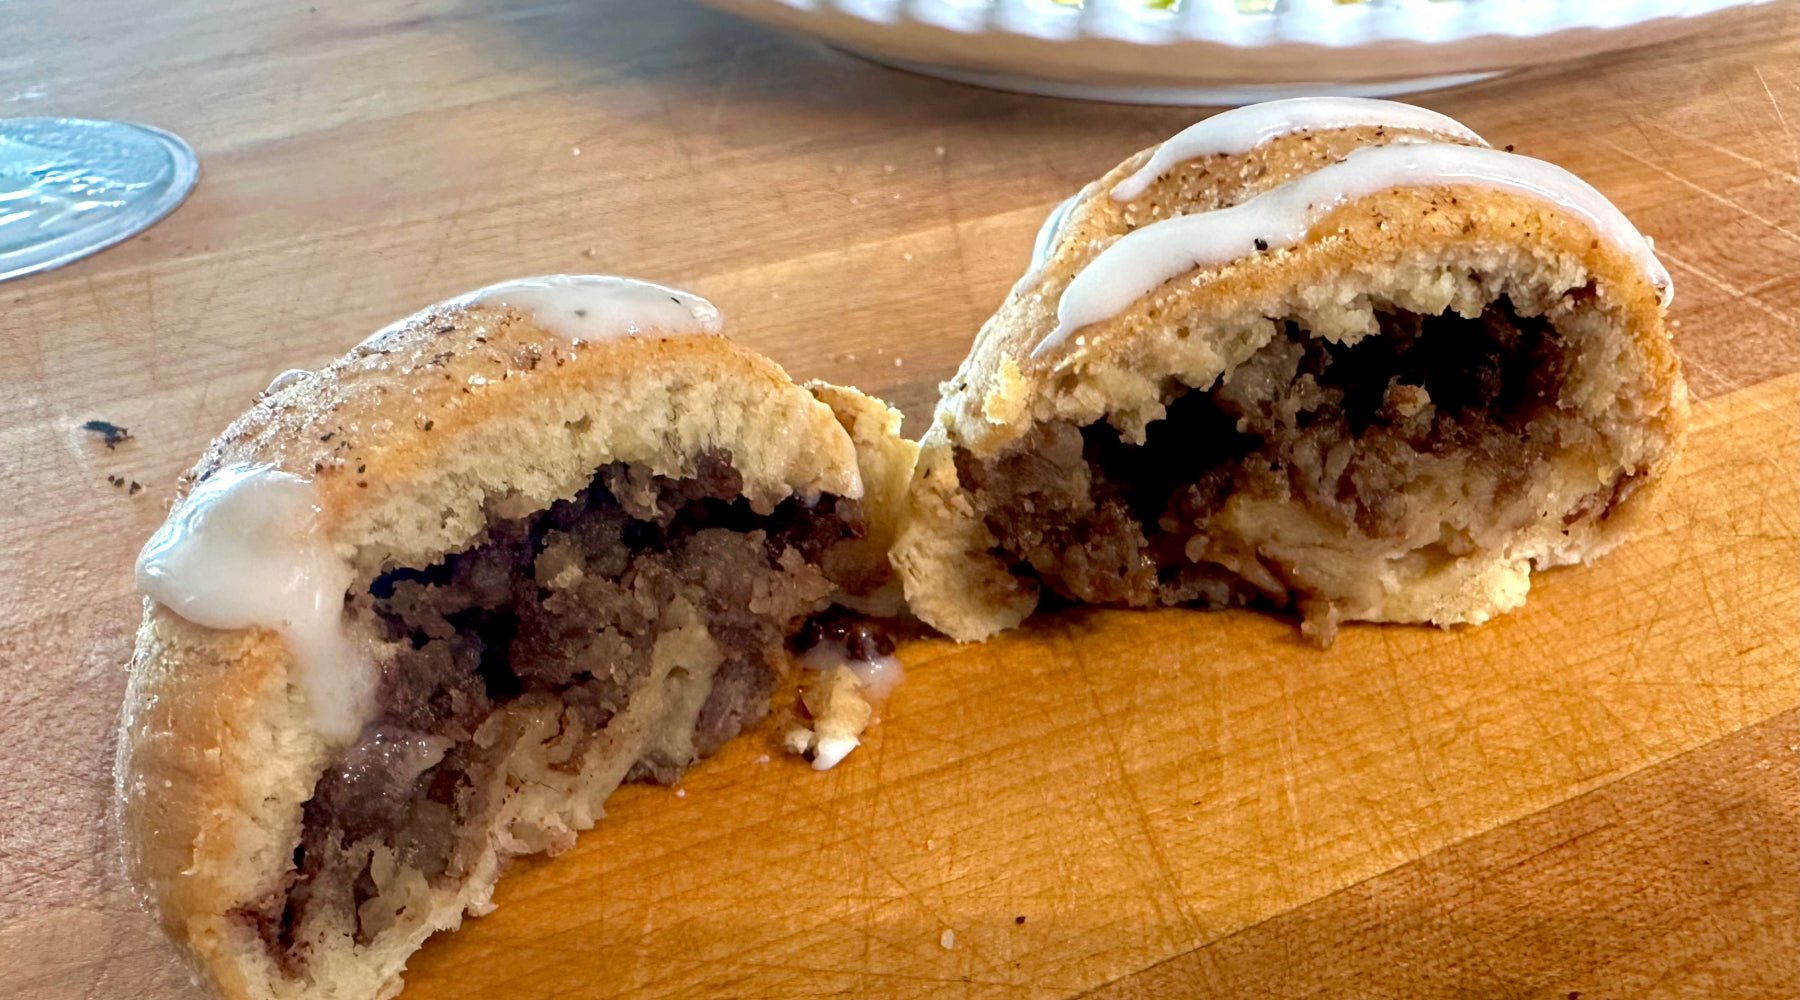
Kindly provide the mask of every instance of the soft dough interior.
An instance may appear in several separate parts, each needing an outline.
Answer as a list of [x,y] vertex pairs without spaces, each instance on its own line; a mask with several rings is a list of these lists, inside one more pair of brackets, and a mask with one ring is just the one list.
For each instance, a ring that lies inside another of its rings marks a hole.
[[752,510],[727,455],[710,454],[693,478],[669,479],[629,463],[605,466],[579,496],[524,518],[492,521],[484,542],[431,567],[388,572],[352,602],[352,610],[375,622],[394,654],[384,668],[378,717],[324,774],[304,809],[303,835],[285,885],[242,911],[286,975],[305,975],[315,944],[348,938],[365,947],[390,928],[414,931],[430,910],[500,856],[567,846],[621,779],[673,782],[683,769],[762,717],[785,661],[784,640],[833,595],[832,549],[863,533],[859,504],[842,498],[788,499],[769,511]]
[[1482,551],[1502,551],[1519,532],[1552,518],[1565,527],[1586,518],[1604,518],[1635,482],[1609,469],[1607,432],[1570,403],[1580,372],[1593,367],[1585,337],[1566,333],[1542,317],[1522,316],[1502,297],[1475,318],[1380,310],[1378,333],[1346,345],[1320,339],[1293,323],[1209,389],[1171,386],[1166,416],[1149,424],[1142,444],[1127,443],[1108,422],[1040,424],[1021,446],[988,461],[958,453],[958,476],[1013,569],[1070,600],[1127,606],[1268,604],[1299,607],[1325,642],[1337,618],[1365,615],[1380,604],[1383,582]]

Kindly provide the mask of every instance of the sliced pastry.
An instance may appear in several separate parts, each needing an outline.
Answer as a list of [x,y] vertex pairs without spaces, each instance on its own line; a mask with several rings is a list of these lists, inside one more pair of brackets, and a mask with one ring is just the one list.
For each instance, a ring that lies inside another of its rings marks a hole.
[[895,608],[886,555],[914,455],[886,405],[846,388],[796,385],[777,365],[721,336],[720,315],[702,298],[644,282],[601,276],[553,276],[495,286],[430,308],[379,333],[321,372],[287,374],[185,476],[168,520],[143,549],[136,573],[147,600],[131,668],[118,771],[131,873],[214,992],[226,998],[377,998],[397,993],[405,963],[427,936],[486,910],[497,875],[511,856],[567,848],[622,780],[669,781],[765,713],[791,635],[832,603]]
[[1620,541],[1679,449],[1689,407],[1664,316],[1671,283],[1644,236],[1597,191],[1559,166],[1492,148],[1460,123],[1418,107],[1372,100],[1308,99],[1251,106],[1219,115],[1132,157],[1061,206],[1040,234],[1038,258],[979,336],[942,398],[925,439],[895,557],[913,611],[954,638],[973,641],[1022,621],[1046,591],[1065,601],[1132,607],[1263,605],[1295,609],[1314,638],[1328,642],[1340,620],[1477,624],[1524,602],[1532,569],[1590,560]]

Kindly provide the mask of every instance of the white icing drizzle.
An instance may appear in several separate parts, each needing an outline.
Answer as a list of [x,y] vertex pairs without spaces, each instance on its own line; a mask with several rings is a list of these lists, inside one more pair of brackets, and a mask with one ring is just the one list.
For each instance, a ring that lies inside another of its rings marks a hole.
[[843,666],[855,673],[862,683],[861,691],[874,700],[886,699],[905,677],[899,658],[890,653],[865,659],[853,659],[842,642],[822,642],[801,654],[800,661],[804,666],[822,673],[836,667]]
[[288,369],[275,376],[264,391],[264,395],[272,395],[284,389],[314,377],[317,372],[301,369]]
[[1056,237],[1074,204],[1085,194],[1085,189],[1061,202],[1048,214],[1035,239],[1031,260],[1032,270],[1041,269],[1048,261],[1055,244]]
[[1583,220],[1601,237],[1628,254],[1662,291],[1665,305],[1673,295],[1671,279],[1646,240],[1625,216],[1600,193],[1567,170],[1547,162],[1487,148],[1423,142],[1360,148],[1344,159],[1235,206],[1160,221],[1122,236],[1076,275],[1058,301],[1058,324],[1031,353],[1034,358],[1061,344],[1074,330],[1115,317],[1164,283],[1196,269],[1219,266],[1254,253],[1294,246],[1304,240],[1315,221],[1351,200],[1398,188],[1474,185],[1539,199]]
[[[371,659],[345,631],[342,605],[354,573],[317,531],[317,502],[311,481],[266,467],[223,468],[194,489],[142,549],[136,567],[137,586],[148,596],[195,624],[218,629],[268,628],[280,634],[295,659],[319,732],[333,742],[351,742],[371,717],[377,674]],[[709,301],[686,292],[635,279],[595,275],[550,275],[503,282],[449,300],[444,306],[496,305],[526,311],[542,327],[578,342],[606,341],[646,334],[714,334],[723,329],[720,313]],[[292,369],[277,376],[266,391],[271,394],[316,374]],[[368,346],[406,325],[401,320],[363,341]]]
[[220,470],[194,488],[141,550],[135,569],[140,591],[195,624],[216,629],[268,628],[281,636],[295,662],[319,732],[329,741],[346,744],[354,739],[373,712],[376,670],[367,653],[348,636],[344,626],[344,598],[354,576],[349,564],[335,554],[317,530],[318,506],[311,481],[266,467],[234,467]]
[[1331,130],[1355,127],[1383,127],[1428,131],[1480,143],[1481,137],[1453,118],[1423,108],[1398,102],[1350,97],[1309,97],[1266,102],[1233,109],[1203,120],[1165,141],[1140,169],[1111,189],[1111,197],[1117,201],[1130,201],[1142,195],[1154,182],[1184,163],[1212,155],[1239,155],[1280,136],[1303,131]]
[[579,343],[632,337],[642,333],[677,334],[716,334],[723,331],[723,319],[717,308],[708,300],[681,290],[637,279],[605,275],[555,274],[509,280],[450,298],[381,328],[360,342],[359,349],[376,349],[383,339],[408,327],[418,317],[433,311],[483,305],[515,308],[530,314],[542,327]]
[[1034,242],[1029,268],[1015,283],[1009,294],[1017,295],[1040,279],[1054,247],[1056,238],[1071,208],[1086,193],[1085,189],[1061,202],[1051,210],[1041,225]]
[[675,334],[717,334],[724,328],[721,314],[711,302],[690,293],[645,281],[617,276],[560,274],[519,279],[488,286],[451,301],[456,304],[504,306],[526,311],[542,327],[576,341],[590,342],[620,339],[646,333]]

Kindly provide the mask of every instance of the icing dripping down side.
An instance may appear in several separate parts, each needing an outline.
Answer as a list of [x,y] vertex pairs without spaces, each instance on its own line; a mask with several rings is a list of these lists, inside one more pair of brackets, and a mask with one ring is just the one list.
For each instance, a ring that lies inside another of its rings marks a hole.
[[1034,270],[1042,268],[1049,260],[1055,245],[1056,238],[1071,209],[1086,193],[1085,189],[1061,202],[1048,214],[1035,239],[1031,259],[1031,266]]
[[1311,97],[1273,101],[1240,107],[1203,120],[1165,141],[1140,169],[1111,189],[1111,198],[1123,202],[1142,196],[1156,181],[1184,163],[1214,155],[1238,155],[1283,135],[1304,131],[1332,130],[1356,127],[1386,127],[1427,131],[1485,145],[1481,137],[1453,118],[1420,107],[1392,101],[1343,97]]
[[1074,205],[1088,194],[1085,187],[1081,192],[1071,196],[1054,207],[1046,217],[1035,238],[1029,269],[1013,286],[1011,294],[1019,294],[1038,280],[1049,261],[1061,229]]
[[454,300],[457,304],[507,306],[530,314],[539,325],[562,336],[581,342],[607,341],[645,334],[717,334],[724,328],[721,314],[711,302],[690,293],[645,281],[615,276],[562,274],[516,279],[480,289]]
[[294,660],[319,732],[330,742],[353,740],[372,714],[377,674],[370,657],[347,635],[343,620],[344,598],[354,578],[349,564],[334,554],[316,528],[318,509],[311,481],[265,467],[234,467],[221,470],[194,488],[140,551],[135,579],[141,592],[195,624],[214,629],[268,628],[281,636]]
[[840,666],[846,667],[854,673],[862,683],[861,689],[870,699],[881,700],[889,696],[904,678],[904,671],[898,658],[892,653],[871,654],[858,658],[849,653],[842,644],[819,644],[800,655],[800,661],[804,666],[821,673]]
[[273,395],[285,389],[315,377],[317,373],[311,370],[299,369],[287,369],[275,376],[264,391],[263,396]]
[[1291,247],[1303,241],[1316,221],[1349,201],[1393,189],[1475,185],[1538,199],[1583,220],[1599,236],[1632,257],[1669,302],[1673,293],[1671,277],[1635,226],[1599,192],[1565,169],[1543,161],[1486,148],[1430,143],[1365,147],[1344,159],[1230,208],[1167,219],[1122,236],[1078,273],[1059,298],[1057,326],[1031,352],[1035,358],[1063,343],[1076,330],[1115,317],[1166,282],[1198,268],[1217,267],[1255,253]]

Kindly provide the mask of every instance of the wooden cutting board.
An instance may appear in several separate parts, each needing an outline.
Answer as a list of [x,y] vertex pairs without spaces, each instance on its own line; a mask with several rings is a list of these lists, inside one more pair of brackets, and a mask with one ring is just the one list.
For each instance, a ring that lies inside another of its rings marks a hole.
[[[1781,4],[1726,16],[1690,41],[1419,97],[1489,136],[1582,173],[1653,234],[1681,289],[1673,311],[1697,404],[1697,428],[1672,493],[1645,534],[1599,564],[1541,576],[1526,609],[1478,630],[1350,627],[1327,653],[1301,645],[1290,622],[1252,613],[1066,613],[977,647],[922,640],[900,651],[909,675],[864,748],[827,775],[779,753],[770,730],[741,739],[674,789],[628,787],[607,819],[561,859],[521,863],[501,885],[498,911],[428,945],[409,976],[408,998],[675,996],[1787,997],[1800,993],[1800,822],[1796,666],[1800,659],[1800,275],[1796,10]],[[148,120],[189,137],[204,163],[200,189],[172,218],[138,239],[74,266],[0,287],[0,764],[0,996],[181,998],[194,992],[107,862],[111,729],[137,609],[129,567],[181,468],[280,369],[321,364],[388,320],[454,292],[508,276],[563,270],[629,273],[692,287],[722,305],[736,334],[803,376],[855,383],[904,407],[915,434],[974,331],[1023,267],[1033,232],[1050,205],[1126,155],[1188,124],[1198,113],[1060,102],[985,92],[902,75],[674,1],[427,0],[309,6],[283,0],[11,0],[0,12],[0,114],[82,114]],[[130,427],[134,439],[109,450],[79,426],[97,417]]]

